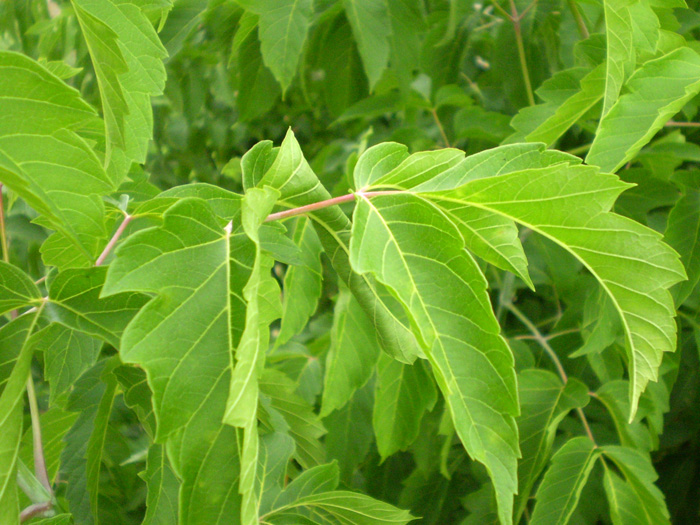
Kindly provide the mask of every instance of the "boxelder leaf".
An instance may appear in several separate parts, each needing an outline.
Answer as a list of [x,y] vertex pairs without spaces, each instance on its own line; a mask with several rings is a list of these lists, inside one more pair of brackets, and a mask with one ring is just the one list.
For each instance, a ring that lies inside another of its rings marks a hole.
[[437,400],[437,390],[423,360],[419,360],[410,365],[401,363],[381,353],[377,366],[377,375],[373,416],[373,425],[378,450],[383,459],[411,445],[418,436],[424,412],[432,410]]
[[[255,258],[249,279],[243,289],[243,294],[246,304],[245,327],[235,354],[235,367],[231,356],[233,369],[223,422],[243,429],[243,442],[241,448],[241,470],[239,482],[239,492],[242,497],[241,521],[245,524],[258,523],[258,495],[255,488],[259,448],[257,422],[257,411],[259,391],[258,381],[263,369],[265,355],[269,342],[269,325],[279,314],[279,290],[271,272],[273,260],[262,252],[259,234],[260,227],[274,206],[280,193],[267,186],[263,189],[253,188],[247,191],[242,203],[241,219],[245,234],[255,245]],[[226,252],[230,251],[231,222],[226,228]],[[272,295],[275,302],[270,304],[267,299]]]
[[72,329],[58,323],[52,323],[36,334],[36,351],[43,351],[44,367],[44,376],[51,386],[50,393],[50,404],[57,403],[73,386],[79,377],[96,363],[102,346],[101,342],[80,331]]
[[23,396],[30,369],[34,348],[32,338],[33,331],[39,326],[42,305],[36,311],[28,313],[3,326],[0,330],[0,348],[16,356],[11,372],[0,395],[0,523],[19,523],[19,502],[16,482],[17,462],[22,434],[23,418]]
[[373,88],[388,65],[390,51],[389,38],[391,31],[391,26],[387,6],[384,0],[343,0],[343,5],[355,39],[371,89]]
[[284,373],[274,369],[266,368],[260,381],[260,391],[268,398],[271,408],[281,416],[289,427],[288,432],[294,440],[296,445],[293,457],[305,468],[311,468],[325,462],[325,448],[318,439],[327,432],[314,410],[312,405],[308,403],[295,392],[297,385]]
[[323,524],[342,523],[350,523],[358,525],[405,524],[415,519],[408,511],[399,509],[391,505],[362,494],[345,491],[330,491],[309,495],[301,498],[281,509],[272,512],[270,517],[274,519],[274,514],[283,511],[286,515],[291,510],[297,509],[308,512]]
[[0,314],[16,309],[27,306],[41,299],[41,293],[30,277],[17,267],[0,260]]
[[264,62],[281,85],[284,94],[295,76],[305,40],[307,36],[313,12],[312,0],[254,0],[244,2],[245,7],[259,15],[259,25],[258,34],[261,44],[261,50]]
[[141,8],[140,3],[132,0],[117,2],[106,0],[74,0],[77,16],[91,56],[101,94],[108,143],[107,154],[109,159],[111,148],[121,149],[128,159],[141,163],[145,161],[148,143],[152,136],[153,120],[150,97],[163,93],[166,76],[163,60],[167,54],[153,26]]
[[360,273],[372,272],[382,282],[391,288],[407,309],[418,332],[450,411],[457,433],[471,456],[485,465],[496,488],[500,517],[503,523],[512,523],[513,496],[517,490],[516,466],[519,455],[518,433],[514,417],[519,413],[513,357],[504,339],[492,310],[486,287],[486,281],[475,262],[464,249],[462,236],[454,225],[436,206],[421,198],[410,194],[397,194],[370,198],[361,196],[355,210],[350,255],[353,268]]
[[519,522],[530,498],[532,488],[548,461],[558,426],[561,421],[572,409],[584,407],[589,402],[588,388],[574,377],[570,377],[565,386],[555,374],[546,370],[529,369],[521,372],[518,377],[521,412],[518,423],[522,456],[518,466],[518,492],[515,505],[515,523]]
[[364,151],[358,160],[353,171],[353,176],[356,189],[360,190],[370,185],[375,181],[390,172],[398,166],[409,156],[408,149],[405,145],[391,142],[384,142],[371,147]]
[[611,508],[613,523],[625,523],[670,524],[669,513],[666,507],[664,495],[654,484],[658,476],[648,455],[633,448],[614,446],[604,446],[601,451],[606,459],[610,459],[624,476],[626,482],[606,467],[606,491]]
[[342,288],[335,307],[333,325],[331,333],[331,346],[327,355],[321,413],[321,417],[325,417],[333,411],[342,408],[352,397],[356,390],[364,386],[373,374],[380,352],[379,344],[372,324],[349,290]]
[[663,353],[674,351],[676,327],[672,300],[668,289],[686,276],[676,253],[662,241],[658,233],[633,221],[610,212],[614,200],[627,185],[612,175],[600,173],[592,167],[561,164],[541,169],[529,169],[467,183],[454,191],[427,195],[438,203],[442,199],[468,204],[500,214],[525,226],[555,242],[580,260],[599,282],[612,301],[621,318],[626,336],[631,380],[630,385],[631,419],[636,411],[638,399],[649,381],[656,380]]
[[617,100],[621,89],[624,82],[634,68],[635,62],[631,14],[628,2],[617,0],[605,0],[604,5],[607,52],[606,57],[605,91],[603,103],[602,118],[606,115]]
[[688,280],[677,285],[673,290],[674,297],[677,305],[682,304],[689,296],[700,280],[700,178],[695,174],[689,174],[684,187],[684,193],[669,213],[667,224],[664,236],[666,240],[680,255],[688,276]]
[[287,485],[274,502],[272,508],[273,511],[277,508],[283,507],[293,503],[297,500],[310,495],[332,491],[336,489],[339,483],[339,471],[337,462],[334,462],[323,465],[319,465],[305,471]]
[[17,53],[0,52],[0,181],[14,191],[41,215],[36,221],[61,233],[82,260],[91,262],[106,234],[104,208],[101,197],[113,191],[115,185],[106,172],[100,160],[86,141],[74,131],[98,119],[95,113],[80,97],[78,92],[61,81],[33,60]]
[[556,452],[537,492],[535,507],[530,521],[534,524],[560,524],[567,523],[578,504],[581,493],[600,453],[593,442],[588,437],[577,437],[569,440]]
[[148,495],[146,502],[147,510],[142,525],[162,525],[178,523],[178,498],[179,482],[168,462],[163,446],[154,444],[149,447],[146,468],[140,475],[147,484]]
[[[373,320],[383,349],[391,355],[405,362],[412,362],[421,351],[415,339],[403,318],[403,313],[384,287],[369,277],[355,274],[350,266],[348,258],[348,248],[351,224],[347,217],[337,205],[313,212],[310,216],[317,228],[317,233],[326,253],[339,276],[348,286],[369,317]],[[286,207],[301,206],[328,199],[330,195],[323,187],[304,158],[299,145],[290,129],[272,164],[259,184],[271,186],[281,191],[281,204]]]
[[309,217],[299,217],[295,223],[293,235],[294,242],[301,250],[300,256],[302,264],[289,267],[285,275],[284,282],[283,310],[280,331],[275,342],[276,346],[284,344],[292,337],[302,331],[308,320],[315,311],[322,291],[322,270],[320,256],[323,249]]
[[587,164],[600,166],[605,171],[615,172],[638,153],[664,125],[677,112],[700,91],[700,56],[689,47],[681,47],[657,59],[648,61],[631,76],[625,85],[630,91],[621,96],[610,110],[601,120],[594,140],[586,159]]
[[143,295],[136,293],[122,293],[108,297],[99,298],[108,272],[106,267],[95,267],[84,269],[69,269],[49,278],[47,282],[49,291],[46,313],[50,320],[60,323],[72,329],[103,340],[116,348],[120,348],[120,338],[127,325],[148,299]]

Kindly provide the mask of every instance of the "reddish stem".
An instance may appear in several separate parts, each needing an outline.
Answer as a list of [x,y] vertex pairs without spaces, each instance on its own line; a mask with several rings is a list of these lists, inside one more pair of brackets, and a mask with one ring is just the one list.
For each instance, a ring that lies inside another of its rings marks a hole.
[[133,216],[127,214],[122,222],[98,258],[95,262],[95,266],[100,266],[105,261],[107,257],[118,241],[120,237],[126,228],[133,218]]
[[400,190],[386,190],[384,191],[358,192],[348,194],[303,206],[270,214],[265,220],[265,222],[270,222],[308,213],[332,206],[355,200],[357,195],[370,198],[376,196],[394,194],[403,192]]

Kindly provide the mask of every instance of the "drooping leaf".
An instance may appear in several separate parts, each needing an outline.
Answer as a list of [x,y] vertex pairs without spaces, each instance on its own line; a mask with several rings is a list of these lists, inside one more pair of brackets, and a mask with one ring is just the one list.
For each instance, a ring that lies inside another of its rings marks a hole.
[[631,523],[666,524],[670,523],[668,511],[666,507],[664,495],[654,484],[658,476],[654,469],[650,458],[645,454],[633,448],[614,446],[606,446],[602,448],[602,453],[605,458],[611,460],[624,476],[624,480],[606,468],[606,489],[613,519],[613,523]]
[[589,438],[580,436],[569,440],[553,455],[551,466],[547,471],[537,492],[535,507],[530,521],[534,524],[562,524],[567,523],[579,502],[579,498],[598,457],[600,452]]
[[373,420],[373,424],[378,450],[383,459],[400,450],[404,450],[415,441],[419,434],[422,418],[425,412],[432,409],[437,399],[437,391],[423,361],[419,360],[411,365],[401,363],[381,353],[377,366],[377,374]]
[[333,411],[343,407],[352,397],[356,390],[364,386],[373,374],[380,352],[380,348],[371,322],[352,295],[347,289],[341,289],[335,308],[333,326],[331,334],[331,346],[327,355],[321,413],[321,417],[325,417]]
[[0,330],[0,346],[12,347],[12,353],[16,356],[12,370],[0,395],[0,521],[8,523],[19,523],[19,502],[16,482],[17,462],[22,434],[22,426],[23,396],[27,379],[29,377],[31,361],[33,353],[32,334],[38,325],[42,308],[40,306],[37,311],[25,314],[4,326]]
[[594,140],[586,159],[587,164],[600,166],[604,171],[614,172],[636,155],[643,146],[647,144],[669,119],[700,91],[700,56],[690,48],[681,47],[657,59],[648,61],[631,76],[625,85],[629,91],[621,96],[610,110],[601,120]]
[[700,181],[697,176],[688,174],[684,188],[684,194],[669,213],[667,225],[664,236],[666,240],[680,255],[688,276],[688,280],[677,285],[673,291],[677,306],[683,303],[691,293],[700,280]]
[[392,290],[405,306],[418,330],[438,383],[446,399],[457,433],[469,454],[485,465],[496,488],[500,517],[504,524],[512,522],[512,497],[516,491],[516,463],[519,456],[518,435],[514,417],[519,412],[512,355],[502,337],[486,291],[486,281],[475,262],[464,249],[464,242],[459,231],[436,206],[421,198],[408,194],[368,197],[362,196],[355,209],[350,254],[352,265],[358,273],[372,273]]
[[313,13],[312,0],[293,1],[287,0],[256,0],[244,2],[245,7],[259,15],[259,27],[258,34],[261,44],[261,50],[264,63],[268,67],[282,87],[282,93],[286,92],[296,73],[303,46],[305,42]]
[[168,462],[166,455],[161,445],[151,445],[149,449],[146,469],[141,475],[147,485],[148,494],[146,503],[147,511],[142,525],[167,525],[177,522],[178,510],[178,496],[179,482]]
[[343,5],[362,59],[365,72],[369,81],[370,89],[374,87],[388,65],[390,50],[389,37],[391,33],[391,23],[385,0],[343,0]]
[[588,390],[584,384],[574,378],[570,378],[565,386],[560,379],[551,372],[545,370],[529,369],[520,373],[518,378],[521,407],[521,416],[517,419],[520,433],[520,445],[523,456],[518,465],[518,493],[515,506],[515,521],[519,522],[530,497],[535,482],[546,465],[549,457],[559,423],[572,409],[584,407],[588,401]]
[[277,346],[285,343],[304,328],[308,320],[315,311],[322,291],[322,268],[319,260],[322,248],[310,219],[301,216],[295,224],[293,237],[295,243],[301,250],[302,264],[289,267],[284,279],[284,290],[282,319],[279,333],[275,342]]

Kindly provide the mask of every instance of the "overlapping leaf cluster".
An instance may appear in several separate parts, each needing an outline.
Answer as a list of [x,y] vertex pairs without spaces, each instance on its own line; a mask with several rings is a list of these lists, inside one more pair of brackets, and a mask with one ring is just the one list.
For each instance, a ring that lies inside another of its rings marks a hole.
[[0,523],[243,523],[247,524],[518,523],[671,523],[695,513],[698,419],[687,414],[700,398],[697,387],[700,281],[700,153],[695,132],[700,59],[693,37],[700,21],[683,1],[576,3],[512,2],[494,7],[456,2],[235,0],[70,0],[24,8],[12,0],[0,7],[0,249]]

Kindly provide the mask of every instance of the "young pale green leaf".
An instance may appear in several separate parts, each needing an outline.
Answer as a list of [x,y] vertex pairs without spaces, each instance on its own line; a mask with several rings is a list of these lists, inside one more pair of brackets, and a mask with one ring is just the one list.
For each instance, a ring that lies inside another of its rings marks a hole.
[[669,513],[666,507],[664,495],[654,484],[658,476],[652,464],[649,456],[633,448],[614,446],[606,446],[602,448],[602,453],[605,458],[611,460],[624,476],[626,482],[606,468],[606,489],[613,519],[613,523],[618,524],[636,523],[654,525],[670,524]]
[[648,61],[631,76],[625,85],[629,91],[621,96],[610,110],[601,120],[594,140],[586,159],[587,164],[600,166],[604,171],[614,172],[636,155],[663,126],[666,122],[700,91],[700,55],[688,47],[681,47],[657,59]]
[[606,56],[605,89],[603,103],[602,118],[606,115],[617,100],[624,82],[634,69],[635,61],[631,15],[629,7],[630,2],[622,0],[605,0],[604,5],[607,52]]
[[[274,261],[262,252],[259,231],[264,221],[274,206],[280,192],[265,186],[264,189],[252,188],[246,192],[241,208],[241,220],[245,234],[255,244],[255,258],[249,279],[243,289],[243,297],[246,303],[245,326],[235,353],[235,367],[231,356],[232,374],[228,399],[223,420],[227,424],[243,429],[243,442],[241,448],[241,470],[239,482],[239,492],[242,497],[241,521],[245,525],[258,523],[258,496],[255,488],[259,449],[259,439],[257,425],[257,410],[259,391],[258,381],[263,369],[265,355],[269,342],[269,325],[279,314],[279,287],[270,272]],[[232,223],[226,226],[226,251],[231,252],[231,241]]]
[[355,210],[350,251],[351,263],[358,273],[373,273],[379,281],[389,286],[410,314],[449,408],[456,431],[469,454],[485,465],[496,488],[500,518],[503,523],[512,523],[513,496],[517,490],[516,468],[519,455],[518,433],[514,418],[519,412],[512,354],[500,332],[486,289],[486,281],[475,262],[464,249],[464,242],[458,229],[439,208],[423,198],[408,194],[397,194],[368,198],[362,195]]
[[301,265],[294,265],[288,268],[284,280],[283,310],[280,331],[275,342],[276,346],[282,345],[303,329],[311,315],[315,312],[319,298],[322,292],[322,269],[320,259],[322,247],[310,219],[306,217],[299,217],[295,223],[293,235],[294,244],[301,249]]
[[31,278],[21,270],[15,266],[0,260],[0,314],[13,310],[27,306],[41,299],[41,294]]
[[563,524],[567,523],[579,502],[582,490],[588,480],[589,475],[600,453],[593,442],[587,437],[577,437],[569,440],[558,450],[552,458],[552,462],[543,479],[537,493],[535,506],[530,522],[537,525],[546,524]]
[[674,351],[676,330],[672,300],[668,289],[686,276],[676,253],[662,242],[658,233],[633,221],[609,212],[614,200],[627,185],[612,175],[602,174],[592,167],[559,164],[548,168],[524,170],[470,182],[453,191],[425,195],[438,203],[443,199],[472,205],[507,217],[552,240],[580,260],[599,282],[612,301],[621,318],[626,336],[631,380],[630,385],[631,419],[636,411],[638,399],[649,381],[656,380],[663,353]]
[[77,15],[92,58],[103,104],[109,155],[109,147],[122,149],[128,159],[141,163],[145,161],[148,143],[152,136],[153,120],[151,104],[151,96],[162,94],[166,77],[163,61],[167,54],[153,26],[140,7],[142,3],[131,0],[116,3],[106,0],[73,0]]
[[140,475],[146,483],[148,494],[146,502],[147,511],[143,521],[143,525],[165,525],[177,523],[178,509],[178,496],[179,482],[168,462],[163,446],[154,444],[149,447],[146,468]]
[[677,285],[673,290],[674,297],[677,305],[682,304],[688,297],[700,281],[700,179],[696,173],[688,173],[686,177],[680,180],[684,183],[684,194],[677,202],[669,214],[664,236],[666,240],[680,255],[688,276],[688,280]]
[[605,68],[602,64],[591,70],[580,68],[575,68],[559,72],[543,83],[536,93],[545,102],[536,106],[525,107],[512,119],[511,124],[517,131],[507,139],[507,142],[527,141],[532,142],[543,142],[551,145],[592,108],[600,101],[603,96],[605,85]]
[[355,39],[371,89],[374,87],[388,65],[390,50],[389,38],[391,33],[391,22],[385,0],[343,0],[343,5]]
[[327,355],[322,404],[320,416],[324,417],[334,411],[343,407],[352,397],[356,390],[364,386],[373,374],[380,352],[380,348],[373,325],[348,289],[342,288],[334,310],[333,327],[331,333],[331,346]]
[[32,335],[39,323],[42,307],[40,306],[37,311],[25,314],[2,327],[0,331],[0,347],[11,348],[11,353],[16,355],[11,372],[0,395],[0,523],[19,523],[19,503],[16,480],[17,462],[22,434],[23,396],[34,350]]
[[313,13],[312,0],[256,0],[244,2],[245,7],[259,15],[259,23],[258,36],[260,40],[262,56],[265,64],[270,70],[281,85],[284,94],[294,78]]
[[[322,525],[330,525],[338,523],[349,523],[357,525],[405,524],[415,519],[409,512],[362,494],[346,491],[329,491],[310,495],[300,498],[283,508],[272,511],[270,516],[264,516],[273,523],[295,523],[291,521],[276,521],[274,514],[281,514],[288,519],[295,515],[302,514],[296,520],[301,520],[306,512],[315,519],[310,523],[318,523]],[[309,523],[304,520],[300,523]]]
[[[338,206],[332,206],[315,211],[310,216],[317,227],[317,233],[326,253],[339,276],[348,286],[369,317],[374,321],[380,343],[385,351],[396,358],[408,363],[412,362],[421,351],[405,320],[403,312],[394,298],[389,295],[383,286],[370,277],[357,275],[353,272],[348,259],[351,222]],[[259,183],[279,189],[282,193],[280,204],[286,207],[301,206],[328,199],[330,195],[323,187],[304,158],[298,143],[290,129],[273,162]]]
[[422,359],[410,365],[401,363],[381,353],[377,366],[377,375],[374,407],[372,420],[378,451],[383,459],[399,451],[408,448],[418,437],[424,413],[433,409],[437,399],[437,390]]
[[564,386],[559,378],[553,373],[545,370],[529,369],[521,372],[518,377],[518,383],[520,399],[521,415],[518,419],[522,457],[518,466],[518,492],[515,505],[515,523],[519,522],[530,498],[533,486],[547,463],[559,424],[570,411],[576,408],[582,408],[589,402],[588,388],[578,380],[571,376]]

